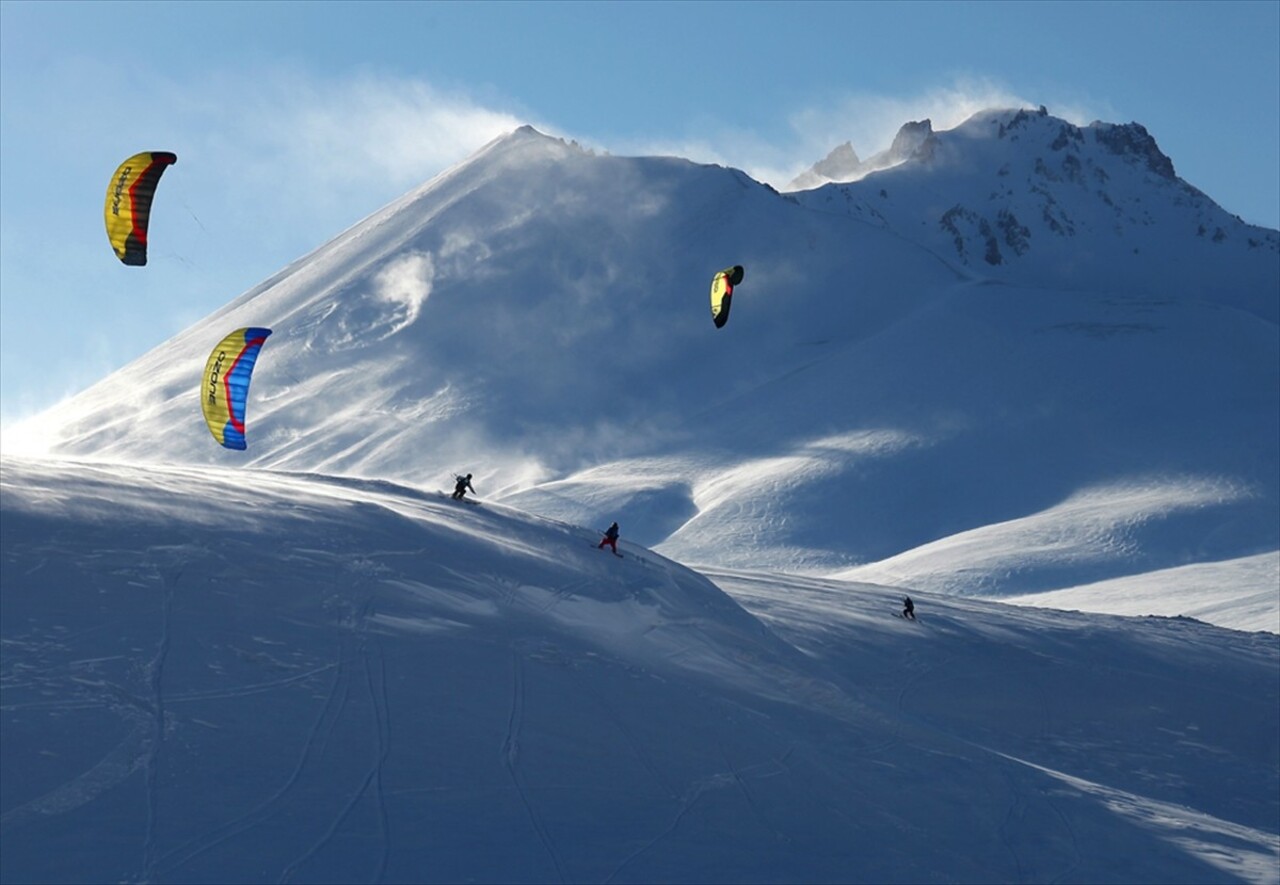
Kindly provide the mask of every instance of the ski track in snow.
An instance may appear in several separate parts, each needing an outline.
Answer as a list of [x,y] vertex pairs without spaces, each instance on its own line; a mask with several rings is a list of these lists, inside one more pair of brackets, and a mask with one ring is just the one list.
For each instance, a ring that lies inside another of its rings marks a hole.
[[646,843],[638,848],[622,860],[614,870],[602,880],[602,885],[609,885],[625,869],[637,859],[653,849],[664,839],[676,830],[682,820],[702,796],[704,789],[699,786],[691,787],[692,796],[688,790],[680,801],[680,805],[672,819],[665,828]]
[[161,630],[156,652],[148,667],[153,723],[150,746],[145,763],[146,799],[147,805],[146,830],[143,842],[142,881],[153,881],[158,849],[157,825],[161,818],[159,778],[166,731],[166,713],[163,688],[165,664],[170,650],[172,617],[177,584],[184,569],[179,566],[171,576],[165,568],[159,566],[162,587],[161,612]]
[[[1000,841],[1010,856],[1017,874],[1016,881],[1023,882],[1036,880],[1040,877],[1035,873],[1029,873],[1027,868],[1030,861],[1025,861],[1018,847],[1018,841],[1015,837],[1018,826],[1022,825],[1037,801],[1041,801],[1056,818],[1069,838],[1071,849],[1071,859],[1065,869],[1047,881],[1054,882],[1072,882],[1070,876],[1079,866],[1082,856],[1078,839],[1069,818],[1053,800],[1051,794],[1041,791],[1030,798],[1020,785],[1016,773],[1006,764],[998,767],[1011,793],[1008,809],[998,827]],[[1043,840],[1049,838],[1043,830],[1036,832],[1036,837]]]
[[[377,814],[379,842],[378,864],[372,882],[381,882],[384,878],[390,853],[390,830],[383,783],[384,766],[390,751],[390,707],[387,700],[386,687],[386,664],[381,645],[375,638],[373,642],[373,658],[376,665],[371,667],[365,641],[366,637],[362,636],[361,649],[365,667],[366,683],[375,718],[376,754],[374,768],[371,774],[373,797]],[[362,619],[362,629],[368,624],[368,619]]]
[[511,703],[507,732],[501,751],[502,761],[523,804],[531,826],[552,861],[560,883],[570,881],[562,861],[531,797],[520,766],[519,751],[526,699],[525,670],[522,653],[518,647],[512,647],[512,682]]
[[264,682],[247,684],[232,688],[169,694],[167,702],[171,707],[177,704],[219,699],[238,698],[271,691],[297,683],[304,682],[318,675],[341,667],[341,662],[324,664],[301,673]]
[[664,775],[658,770],[644,750],[642,742],[637,739],[633,732],[606,698],[584,681],[579,680],[579,690],[588,693],[606,713],[625,741],[632,754],[646,771],[653,782],[659,785],[663,793],[671,800],[677,800],[679,797],[669,785]]
[[1061,822],[1063,827],[1070,837],[1071,845],[1071,857],[1070,862],[1063,871],[1051,880],[1056,883],[1072,881],[1072,876],[1079,867],[1084,858],[1079,839],[1070,819],[1051,798],[1047,800],[1049,806]]
[[640,857],[649,852],[679,828],[680,823],[706,793],[717,790],[732,789],[739,793],[751,814],[776,836],[782,844],[791,840],[775,827],[761,811],[739,773],[729,760],[721,746],[719,750],[725,769],[699,779],[690,785],[679,799],[680,804],[668,825],[651,839],[624,858],[612,872],[601,881],[606,885],[611,882]]
[[[777,828],[764,812],[756,800],[743,775],[729,758],[723,746],[717,748],[734,785],[743,798],[750,811],[763,826],[772,832],[779,844],[785,844],[790,842],[790,838]],[[761,768],[766,767],[762,764],[748,768]]]
[[[278,788],[248,811],[224,823],[203,836],[171,851],[158,861],[157,877],[162,878],[240,834],[261,824],[276,813],[276,807],[282,804],[292,789],[300,780],[311,762],[320,758],[346,703],[349,680],[342,663],[343,653],[339,649],[339,663],[319,668],[305,676],[333,669],[333,677],[323,705],[307,734],[296,763],[289,774]],[[296,681],[298,676],[286,681]]]
[[367,797],[374,803],[380,847],[377,867],[372,881],[379,882],[384,877],[390,851],[389,825],[383,789],[383,767],[389,752],[389,712],[386,698],[385,677],[385,660],[376,641],[371,653],[367,628],[373,614],[373,601],[370,597],[354,616],[358,653],[368,700],[374,721],[372,730],[374,735],[373,759],[361,783],[319,839],[310,847],[286,866],[277,881],[283,883],[292,881],[302,867],[326,848],[359,804]]

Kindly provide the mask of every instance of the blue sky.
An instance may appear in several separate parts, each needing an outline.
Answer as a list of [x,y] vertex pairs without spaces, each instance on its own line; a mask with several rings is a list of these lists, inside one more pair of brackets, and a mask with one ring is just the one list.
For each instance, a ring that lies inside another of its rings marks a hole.
[[[0,22],[0,420],[6,424],[46,407],[130,361],[502,133],[524,123],[614,154],[674,154],[738,167],[779,187],[847,139],[863,157],[886,147],[901,123],[929,116],[940,130],[987,106],[1040,105],[1076,123],[1138,121],[1149,129],[1182,177],[1249,222],[1280,227],[1280,3],[832,3],[237,3],[2,2]],[[179,154],[157,197],[149,267],[124,268],[107,247],[101,217],[107,178],[126,155],[155,148]]]

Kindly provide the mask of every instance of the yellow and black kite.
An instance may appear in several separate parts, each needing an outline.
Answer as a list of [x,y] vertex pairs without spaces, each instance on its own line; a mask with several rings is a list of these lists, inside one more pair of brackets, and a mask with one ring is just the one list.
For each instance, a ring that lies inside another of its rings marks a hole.
[[734,287],[741,283],[745,271],[742,266],[736,265],[716,273],[712,281],[710,294],[711,306],[711,312],[715,326],[719,328],[723,327],[728,319]]
[[107,189],[104,214],[107,234],[116,255],[127,266],[144,266],[147,262],[147,237],[151,207],[157,184],[164,170],[178,160],[174,152],[148,151],[136,154],[123,162],[117,169]]

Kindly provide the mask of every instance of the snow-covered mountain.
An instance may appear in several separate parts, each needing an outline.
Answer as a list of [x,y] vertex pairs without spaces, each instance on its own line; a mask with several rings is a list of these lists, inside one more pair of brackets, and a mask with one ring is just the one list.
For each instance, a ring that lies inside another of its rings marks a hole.
[[[1195,565],[1218,623],[1280,631],[1280,592],[1259,610],[1280,561],[1280,335],[1280,233],[1246,226],[1182,180],[1141,125],[1076,127],[1043,112],[991,111],[945,133],[920,123],[900,138],[904,162],[851,183],[783,195],[735,170],[669,158],[600,156],[523,127],[375,214],[139,360],[36,419],[27,430],[60,455],[126,462],[268,468],[383,479],[436,490],[457,471],[474,472],[481,497],[581,526],[621,522],[624,536],[683,563],[849,577],[961,595],[1018,596],[1101,586],[1122,599],[1128,582]],[[245,325],[274,328],[253,377],[247,453],[221,450],[206,433],[197,403],[205,357],[226,332]],[[712,273],[734,263],[747,268],[726,328],[711,325],[707,292]]]
[[0,883],[34,882],[1258,882],[1280,880],[1280,641],[1275,634],[1234,632],[1183,618],[1116,618],[917,593],[917,624],[894,616],[900,594],[874,585],[725,570],[700,575],[624,539],[620,558],[595,548],[596,532],[489,502],[476,507],[386,481],[204,466],[4,459],[0,490]]
[[1052,116],[1043,107],[1038,111],[984,111],[950,132],[934,133],[904,128],[895,141],[894,167],[876,176],[798,195],[811,208],[844,212],[893,230],[982,278],[1010,283],[1152,298],[1187,297],[1241,309],[1275,324],[1280,316],[1277,270],[1280,265],[1280,235],[1230,216],[1200,191],[1176,176],[1173,164],[1142,125],[1095,122],[1082,128]]
[[906,123],[899,131],[890,147],[873,155],[864,162],[859,159],[850,142],[845,142],[808,170],[795,178],[788,186],[787,190],[806,190],[834,182],[852,182],[871,173],[895,166],[914,158],[927,158],[933,146],[933,133],[931,120],[927,120]]
[[[375,214],[165,344],[22,428],[50,456],[0,459],[0,881],[1280,882],[1280,434],[1279,235],[1241,224],[1180,179],[1141,126],[1077,128],[1042,113],[984,113],[953,131],[912,128],[896,165],[852,182],[783,195],[737,171],[675,159],[599,156],[524,127]],[[247,452],[222,450],[206,432],[198,403],[208,351],[240,326],[272,327],[250,387]],[[734,263],[747,268],[723,330],[708,316],[711,274]],[[457,504],[441,492],[456,471],[474,472],[480,505]],[[597,549],[598,527],[622,523],[621,558]],[[917,600],[918,623],[894,617],[905,591]]]

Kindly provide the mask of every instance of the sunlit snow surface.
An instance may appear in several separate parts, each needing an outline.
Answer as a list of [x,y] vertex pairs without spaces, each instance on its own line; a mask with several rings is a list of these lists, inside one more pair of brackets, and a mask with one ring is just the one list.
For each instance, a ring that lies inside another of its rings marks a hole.
[[1275,882],[1280,861],[1280,642],[1275,634],[1234,632],[1191,620],[1075,614],[917,593],[918,624],[898,618],[899,593],[876,585],[721,570],[700,575],[623,539],[621,559],[596,548],[598,532],[487,502],[472,506],[392,483],[253,470],[145,467],[5,459],[0,477],[0,722],[1,726],[0,875],[4,881],[597,881],[1018,881]]

